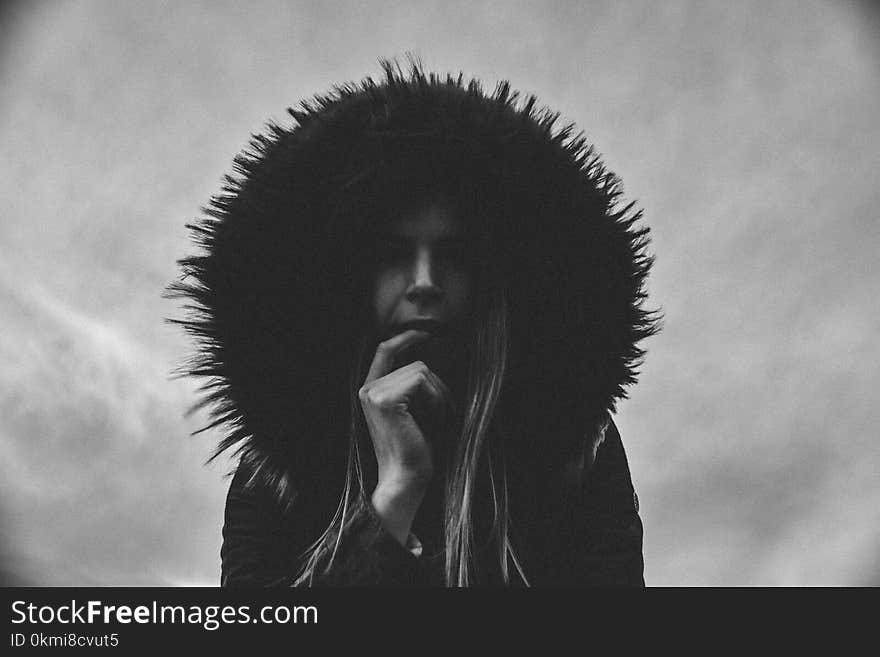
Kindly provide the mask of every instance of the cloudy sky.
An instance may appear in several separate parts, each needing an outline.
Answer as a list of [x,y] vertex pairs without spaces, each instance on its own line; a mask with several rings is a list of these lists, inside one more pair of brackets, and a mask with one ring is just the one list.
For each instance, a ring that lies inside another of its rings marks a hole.
[[283,120],[285,107],[337,83],[379,73],[377,59],[413,52],[431,69],[479,76],[489,88],[504,77],[578,124],[624,181],[626,196],[644,207],[657,261],[649,293],[666,314],[665,331],[651,340],[642,378],[616,419],[625,442],[645,524],[646,581],[655,585],[880,585],[880,446],[878,442],[880,371],[880,267],[880,20],[865,2],[469,2],[31,2],[8,5],[0,17],[0,394],[0,575],[8,583],[45,585],[216,584],[227,463],[202,466],[217,434],[188,438],[204,417],[183,418],[195,385],[168,376],[191,348],[184,335],[161,321],[180,312],[160,291],[176,275],[175,260],[190,251],[185,224],[219,187],[233,156],[269,118]]

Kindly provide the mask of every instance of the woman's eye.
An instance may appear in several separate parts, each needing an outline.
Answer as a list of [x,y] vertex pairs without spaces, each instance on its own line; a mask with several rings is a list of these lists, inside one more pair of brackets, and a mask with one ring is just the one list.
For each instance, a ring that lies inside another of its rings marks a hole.
[[471,261],[471,250],[467,244],[463,242],[456,242],[456,243],[444,245],[438,249],[438,254],[441,258],[454,263],[465,264]]
[[[416,257],[416,249],[409,241],[392,236],[375,235],[370,242],[370,250],[374,258],[380,263],[393,264],[399,264]],[[466,240],[456,240],[437,243],[432,247],[432,257],[440,263],[446,263],[458,266],[463,266],[471,264],[473,257],[473,251],[471,246]]]
[[373,249],[376,254],[388,258],[400,258],[405,257],[408,253],[408,249],[407,245],[399,241],[383,237],[376,237],[373,242]]

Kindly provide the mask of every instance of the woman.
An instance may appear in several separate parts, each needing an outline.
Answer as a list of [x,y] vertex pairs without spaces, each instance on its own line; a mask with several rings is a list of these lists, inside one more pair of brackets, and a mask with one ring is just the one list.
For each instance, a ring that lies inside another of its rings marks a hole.
[[384,63],[385,79],[344,86],[290,111],[294,127],[272,126],[235,160],[236,173],[191,230],[205,253],[180,260],[184,277],[169,287],[172,296],[187,298],[191,315],[180,322],[198,341],[199,351],[183,372],[207,379],[199,406],[212,407],[212,426],[229,428],[215,454],[232,449],[240,461],[227,498],[222,555],[222,585],[642,585],[642,529],[623,447],[610,416],[644,353],[636,343],[657,331],[657,316],[643,309],[647,235],[631,205],[618,208],[619,185],[572,126],[555,129],[556,115],[537,109],[534,96],[522,102],[505,82],[486,95],[477,84]]

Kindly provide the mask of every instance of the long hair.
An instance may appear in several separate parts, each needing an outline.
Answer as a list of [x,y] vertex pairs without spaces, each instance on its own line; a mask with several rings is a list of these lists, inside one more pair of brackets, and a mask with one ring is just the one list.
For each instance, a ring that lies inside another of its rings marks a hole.
[[[507,474],[503,439],[492,422],[504,381],[508,355],[509,324],[506,293],[495,268],[483,260],[475,306],[477,310],[471,330],[464,413],[459,435],[449,442],[449,453],[443,455],[443,462],[449,465],[443,469],[443,532],[445,548],[445,581],[447,586],[468,586],[474,583],[474,544],[480,537],[496,547],[500,573],[505,584],[510,583],[511,562],[522,581],[528,583],[509,536],[510,516]],[[363,416],[357,392],[366,375],[375,342],[371,334],[362,339],[348,375],[350,429],[346,473],[336,511],[324,532],[303,554],[303,569],[295,585],[310,585],[317,574],[329,572],[335,560],[342,538],[368,505],[371,488],[375,485],[373,449]],[[476,515],[491,514],[490,536],[475,536]],[[478,479],[485,475],[491,499],[482,499],[478,491]]]
[[523,582],[528,584],[510,539],[510,517],[508,487],[503,437],[494,431],[492,422],[505,378],[508,349],[508,322],[506,296],[501,288],[497,294],[491,296],[485,318],[477,324],[471,372],[469,376],[467,409],[460,438],[456,446],[455,457],[447,474],[445,485],[445,576],[447,586],[467,586],[472,583],[474,544],[474,517],[477,505],[485,502],[476,495],[479,467],[485,456],[489,475],[489,488],[492,499],[492,521],[491,541],[497,548],[501,575],[505,584],[510,582],[509,562],[513,562]]

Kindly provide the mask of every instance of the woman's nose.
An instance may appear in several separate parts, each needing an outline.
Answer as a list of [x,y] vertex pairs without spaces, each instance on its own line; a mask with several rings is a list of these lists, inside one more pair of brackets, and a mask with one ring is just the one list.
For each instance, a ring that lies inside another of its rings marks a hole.
[[436,279],[435,264],[430,250],[426,249],[419,249],[413,263],[413,268],[410,286],[407,291],[407,296],[408,300],[413,301],[417,299],[432,299],[442,297],[442,291]]

